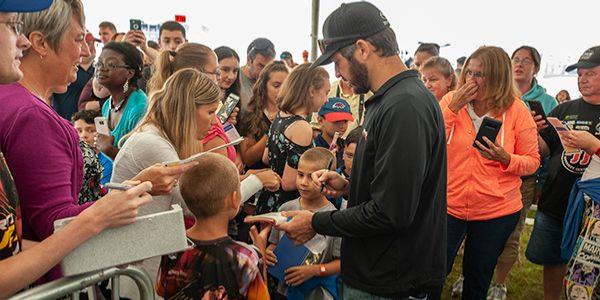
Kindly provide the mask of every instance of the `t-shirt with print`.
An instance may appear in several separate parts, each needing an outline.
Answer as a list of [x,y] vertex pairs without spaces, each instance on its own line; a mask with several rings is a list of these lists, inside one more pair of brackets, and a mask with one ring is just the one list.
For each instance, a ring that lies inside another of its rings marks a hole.
[[[550,149],[550,157],[547,180],[543,187],[538,209],[544,213],[558,220],[563,220],[567,207],[570,191],[575,181],[581,177],[591,160],[591,156],[582,150],[575,153],[566,153],[563,148],[558,135],[552,126],[541,131],[540,135]],[[596,138],[600,138],[600,105],[593,105],[581,99],[566,102],[556,107],[548,116],[557,118],[562,121],[568,127],[573,130],[584,130],[593,134]]]
[[[336,237],[326,236],[327,247],[320,253],[309,255],[304,262],[307,264],[325,264],[340,258],[341,237]],[[279,210],[280,212],[287,211],[295,211],[303,209],[300,202],[300,198],[286,202],[280,206]],[[329,299],[331,296],[324,288],[320,287],[309,294],[305,299],[306,300]],[[269,243],[277,244],[285,233],[274,229],[272,229],[269,238]],[[335,206],[329,202],[326,205],[312,212],[324,212],[337,210]],[[278,288],[278,292],[285,295],[286,288],[285,284],[281,283]]]
[[259,261],[257,253],[246,244],[232,240],[229,236],[210,241],[202,241],[192,240],[194,247],[178,254],[166,255],[162,257],[156,289],[158,294],[166,299],[263,299],[268,298],[268,291],[262,279],[258,265]]
[[0,260],[16,255],[21,250],[21,236],[20,232],[21,228],[21,220],[18,197],[12,176],[5,161],[3,154],[0,151]]

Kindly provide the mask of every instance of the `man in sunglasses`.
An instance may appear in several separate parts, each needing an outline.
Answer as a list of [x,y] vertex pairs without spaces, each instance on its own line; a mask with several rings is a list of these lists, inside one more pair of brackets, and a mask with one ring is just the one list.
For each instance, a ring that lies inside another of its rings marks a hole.
[[319,171],[311,174],[317,184],[324,184],[324,194],[331,196],[349,195],[348,209],[317,214],[307,211],[288,212],[292,220],[279,226],[297,243],[304,243],[317,234],[342,237],[341,260],[341,275],[343,283],[343,299],[389,299],[433,299],[438,298],[445,279],[446,267],[446,155],[444,122],[441,111],[435,99],[419,79],[416,71],[408,69],[401,60],[395,35],[383,13],[368,1],[344,4],[328,16],[323,25],[324,39],[319,42],[323,53],[312,65],[317,66],[334,62],[336,75],[349,82],[354,92],[359,94],[371,91],[375,94],[366,101],[366,113],[362,137],[358,144],[353,163],[353,174],[350,183],[335,172]]
[[264,67],[272,61],[273,61],[276,54],[274,44],[269,39],[263,38],[257,38],[251,42],[247,49],[247,64],[241,68],[240,77],[240,82],[241,88],[240,92],[241,110],[245,111],[249,100],[252,96],[252,89],[258,78],[260,73]]

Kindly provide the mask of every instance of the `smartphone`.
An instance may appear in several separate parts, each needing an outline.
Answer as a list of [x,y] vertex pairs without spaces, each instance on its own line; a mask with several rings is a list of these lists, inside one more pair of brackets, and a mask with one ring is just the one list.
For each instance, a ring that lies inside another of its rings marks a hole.
[[543,107],[540,101],[528,101],[530,107],[532,111],[534,111],[536,115],[538,115],[542,116],[544,121],[548,122],[547,117],[543,109]]
[[580,151],[580,149],[568,147],[566,146],[563,140],[563,135],[567,133],[571,129],[564,124],[563,122],[558,119],[554,117],[548,117],[548,123],[550,123],[556,131],[559,136],[563,148],[567,154],[574,153],[576,153]]
[[238,95],[231,93],[224,102],[221,108],[217,113],[217,115],[222,124],[226,122],[229,117],[238,103],[239,103],[240,99]]
[[138,19],[130,19],[130,30],[141,30],[142,25],[142,21]]
[[479,141],[482,145],[487,146],[487,143],[483,139],[483,137],[487,137],[490,141],[495,142],[497,136],[499,132],[502,125],[502,122],[492,118],[488,117],[484,117],[481,125],[478,131],[476,138],[473,143],[473,147],[480,149],[478,145],[475,142],[476,141]]
[[94,121],[96,128],[96,132],[98,132],[99,134],[108,135],[106,136],[110,135],[110,130],[108,126],[108,123],[107,118],[100,116],[99,117],[95,117]]

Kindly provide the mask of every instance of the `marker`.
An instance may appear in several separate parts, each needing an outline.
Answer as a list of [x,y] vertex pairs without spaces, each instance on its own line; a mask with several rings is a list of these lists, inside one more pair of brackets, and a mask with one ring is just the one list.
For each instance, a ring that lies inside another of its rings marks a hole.
[[110,182],[104,185],[104,187],[108,189],[111,189],[125,191],[134,187],[134,185],[123,184],[119,183]]
[[[333,164],[334,158],[330,158],[327,169],[328,172],[330,170]],[[325,186],[325,182],[324,181],[321,185],[321,189],[320,192],[322,193],[326,185]]]

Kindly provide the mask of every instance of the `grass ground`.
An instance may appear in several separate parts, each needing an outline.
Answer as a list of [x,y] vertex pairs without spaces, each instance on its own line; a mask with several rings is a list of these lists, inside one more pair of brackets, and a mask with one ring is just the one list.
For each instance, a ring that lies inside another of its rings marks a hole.
[[[520,253],[521,259],[521,265],[517,263],[511,272],[507,280],[508,295],[507,299],[543,299],[542,271],[541,267],[533,264],[526,259],[524,254],[530,234],[531,234],[532,226],[526,225],[521,236],[521,249]],[[457,257],[455,261],[453,270],[447,279],[442,296],[442,299],[451,299],[451,289],[452,283],[454,283],[462,270],[462,257]]]

